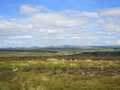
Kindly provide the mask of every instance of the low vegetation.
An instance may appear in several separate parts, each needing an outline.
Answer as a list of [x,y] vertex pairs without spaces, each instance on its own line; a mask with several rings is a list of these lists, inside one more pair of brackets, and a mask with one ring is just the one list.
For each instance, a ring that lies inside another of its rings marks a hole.
[[34,60],[28,61],[11,61],[0,61],[0,90],[120,90],[120,61],[118,60],[114,61],[100,60],[102,61],[89,60],[85,60],[81,61],[81,60],[70,61],[53,59],[49,59],[48,61],[39,60],[33,61]]
[[[41,51],[39,54],[35,52],[32,57],[32,52],[25,54],[25,52],[21,53],[23,52],[18,53],[12,52],[12,54],[7,52],[7,54],[5,53],[0,52],[0,90],[120,90],[120,59],[116,58],[115,54],[113,54],[114,58],[108,59],[101,57],[101,60],[99,56],[102,54],[96,54],[92,53],[89,58],[89,54],[84,53],[83,57],[80,54],[64,54],[60,53],[62,56],[57,55],[52,52],[52,56],[46,55],[46,52],[41,55]],[[97,58],[99,57],[99,61],[98,59],[92,59],[93,57]],[[105,57],[108,57],[112,54],[111,53],[110,54]],[[80,59],[83,58],[84,56],[85,58],[84,60]]]

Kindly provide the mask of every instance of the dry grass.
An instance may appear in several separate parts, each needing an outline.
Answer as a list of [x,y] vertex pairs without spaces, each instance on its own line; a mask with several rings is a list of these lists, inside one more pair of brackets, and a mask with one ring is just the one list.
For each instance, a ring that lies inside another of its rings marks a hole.
[[97,61],[93,60],[78,60],[70,61],[53,59],[49,59],[48,61],[39,60],[33,61],[35,60],[27,61],[29,60],[23,61],[0,61],[0,90],[120,90],[120,73],[115,71],[120,70],[120,61],[118,60],[113,61],[101,60]]

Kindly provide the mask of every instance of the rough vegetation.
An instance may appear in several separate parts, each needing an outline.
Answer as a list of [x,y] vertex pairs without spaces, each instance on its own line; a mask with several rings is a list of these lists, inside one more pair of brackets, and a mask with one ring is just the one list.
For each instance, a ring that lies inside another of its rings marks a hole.
[[[101,52],[97,53],[93,52],[88,52],[72,54],[56,54],[54,51],[54,55],[52,51],[52,54],[43,55],[43,53],[42,53],[38,54],[40,52],[35,53],[31,52],[31,54],[29,53],[24,52],[18,55],[17,53],[10,52],[8,53],[0,53],[0,90],[120,90],[120,62],[119,55],[120,53],[116,52],[115,53],[111,52]],[[44,54],[46,54],[46,52],[45,51]]]

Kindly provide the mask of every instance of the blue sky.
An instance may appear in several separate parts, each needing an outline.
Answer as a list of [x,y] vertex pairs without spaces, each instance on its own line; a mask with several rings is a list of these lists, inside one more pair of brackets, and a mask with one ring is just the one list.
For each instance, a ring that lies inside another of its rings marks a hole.
[[31,47],[38,46],[36,47],[57,46],[68,45],[81,46],[90,46],[94,45],[100,46],[100,45],[104,46],[111,45],[120,45],[120,0],[1,0],[0,3],[0,46],[1,48],[10,47]]
[[101,9],[115,7],[119,7],[120,5],[120,0],[51,0],[53,1],[49,0],[16,0],[18,1],[14,0],[1,0],[0,7],[0,15],[10,16],[14,16],[19,14],[19,12],[18,11],[20,6],[24,4],[28,4],[44,6],[50,9],[55,10],[64,10],[68,9],[73,10],[92,10]]

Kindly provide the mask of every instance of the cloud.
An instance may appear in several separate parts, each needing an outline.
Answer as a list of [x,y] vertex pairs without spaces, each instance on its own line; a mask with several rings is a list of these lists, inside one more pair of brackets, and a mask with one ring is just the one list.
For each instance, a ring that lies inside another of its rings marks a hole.
[[106,25],[102,27],[105,27],[103,28],[111,32],[118,33],[120,32],[120,21],[119,23],[113,22],[108,22],[110,21],[107,22],[103,25]]
[[21,6],[20,9],[20,13],[25,15],[34,14],[40,12],[44,12],[49,10],[41,6],[35,6],[27,4],[25,4]]
[[12,36],[8,38],[11,39],[31,39],[33,37],[30,35],[20,35],[22,36],[18,35],[20,36]]
[[[14,42],[13,43],[19,46],[23,46],[26,45],[27,42],[28,46],[42,46],[61,45],[67,45],[65,44],[72,45],[78,45],[76,46],[85,45],[97,45],[110,44],[110,43],[115,36],[111,36],[112,34],[120,31],[120,21],[118,20],[119,18],[119,10],[116,10],[116,8],[106,9],[94,11],[84,11],[74,10],[56,11],[50,10],[47,8],[39,6],[27,5],[25,4],[20,7],[20,14],[22,14],[20,18],[12,18],[6,19],[1,17],[0,20],[0,32],[1,30],[0,37],[0,42],[5,43],[9,45],[13,45],[10,43]],[[9,42],[9,43],[6,42],[10,41]],[[14,43],[17,42],[19,43]],[[102,43],[101,41],[102,39]]]
[[101,13],[106,16],[119,16],[120,18],[120,7],[116,7],[118,8],[113,8],[105,9],[101,10]]
[[79,14],[82,16],[93,18],[99,18],[99,13],[98,12],[94,12],[86,11],[85,13],[85,11]]
[[114,45],[120,45],[120,40],[113,40],[112,43]]

